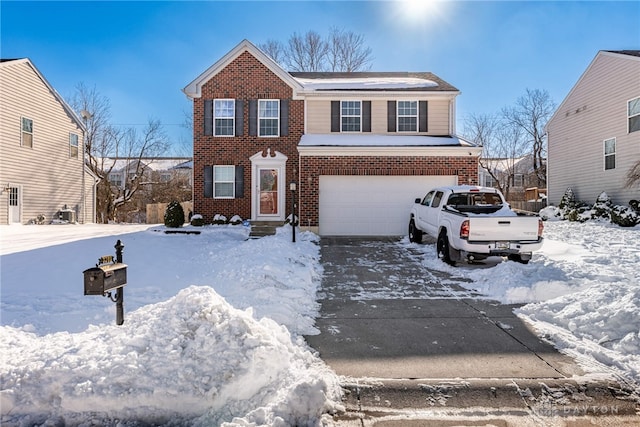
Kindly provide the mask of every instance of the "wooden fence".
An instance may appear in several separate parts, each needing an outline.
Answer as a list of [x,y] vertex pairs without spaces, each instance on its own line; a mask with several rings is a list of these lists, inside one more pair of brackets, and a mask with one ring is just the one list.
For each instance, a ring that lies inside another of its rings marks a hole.
[[[146,224],[153,224],[164,223],[164,216],[168,203],[158,203],[154,204],[146,204]],[[190,201],[180,203],[184,211],[185,215],[185,222],[189,220],[189,213],[193,211],[193,203]]]
[[541,202],[519,201],[510,201],[509,204],[512,209],[525,211],[538,213],[542,209],[546,206],[546,202]]

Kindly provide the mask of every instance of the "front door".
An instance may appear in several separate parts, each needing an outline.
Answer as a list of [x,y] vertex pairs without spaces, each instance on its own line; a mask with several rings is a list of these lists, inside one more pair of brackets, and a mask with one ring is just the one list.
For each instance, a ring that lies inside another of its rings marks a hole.
[[17,223],[21,223],[20,216],[20,200],[19,187],[9,187],[9,201],[8,220],[9,224]]
[[258,216],[261,217],[278,217],[280,214],[279,210],[280,202],[279,204],[280,199],[278,182],[280,173],[279,168],[258,168],[259,189]]
[[286,166],[287,156],[277,151],[272,154],[270,150],[266,150],[266,155],[261,151],[250,157],[252,164],[252,215],[250,219],[260,221],[284,221],[285,217]]

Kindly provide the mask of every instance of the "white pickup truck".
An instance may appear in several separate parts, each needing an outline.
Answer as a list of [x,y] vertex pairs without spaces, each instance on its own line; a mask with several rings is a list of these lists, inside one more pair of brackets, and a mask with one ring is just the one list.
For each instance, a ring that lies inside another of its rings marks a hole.
[[410,214],[409,225],[409,238],[411,242],[422,243],[423,233],[436,239],[438,257],[452,265],[459,261],[465,260],[471,262],[485,259],[491,256],[500,256],[526,264],[531,260],[532,252],[539,249],[543,242],[543,221],[535,214],[518,214],[511,209],[500,192],[493,188],[470,186],[453,186],[433,189],[422,199],[416,199]]

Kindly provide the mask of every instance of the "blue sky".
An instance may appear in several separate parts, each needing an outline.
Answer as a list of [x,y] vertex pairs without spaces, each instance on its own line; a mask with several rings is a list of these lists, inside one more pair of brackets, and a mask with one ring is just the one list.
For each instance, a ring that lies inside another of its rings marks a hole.
[[191,140],[191,132],[180,126],[192,105],[180,90],[246,37],[256,45],[273,38],[285,42],[293,32],[303,33],[312,30],[324,35],[334,26],[363,35],[374,56],[372,71],[430,71],[457,87],[462,92],[458,99],[458,126],[460,131],[465,117],[472,113],[494,113],[511,104],[528,89],[546,89],[559,105],[599,50],[640,49],[640,2],[552,1],[462,1],[428,2],[430,7],[410,8],[411,1],[187,1],[39,2],[2,0],[0,4],[0,55],[4,58],[29,58],[63,97],[69,98],[80,81],[110,98],[113,123],[125,125],[145,125],[149,118],[160,119],[174,142]]

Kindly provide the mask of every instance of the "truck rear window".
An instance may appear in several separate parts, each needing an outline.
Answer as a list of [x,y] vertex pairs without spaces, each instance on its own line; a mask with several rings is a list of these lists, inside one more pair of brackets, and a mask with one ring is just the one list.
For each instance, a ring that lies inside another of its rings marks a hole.
[[499,195],[492,193],[472,192],[474,193],[455,193],[449,196],[447,203],[448,206],[461,212],[486,213],[492,213],[497,211],[502,208],[502,201]]

